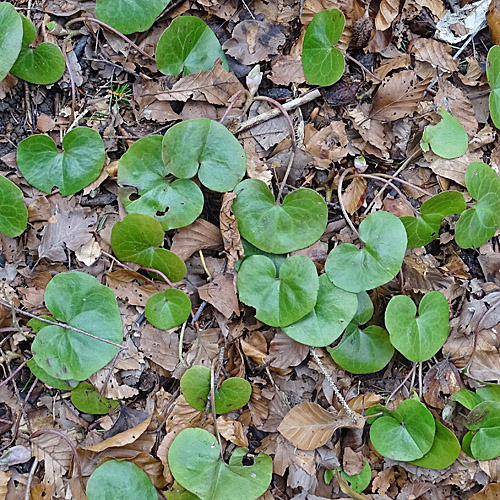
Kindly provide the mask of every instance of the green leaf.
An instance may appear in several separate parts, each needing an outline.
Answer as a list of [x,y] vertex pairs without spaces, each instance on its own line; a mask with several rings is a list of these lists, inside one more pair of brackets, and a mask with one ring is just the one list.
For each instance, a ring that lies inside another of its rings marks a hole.
[[351,324],[356,326],[365,324],[372,318],[374,311],[374,307],[369,295],[366,291],[362,291],[357,294],[358,302],[357,309],[355,314],[351,321]]
[[471,442],[474,435],[473,433],[469,431],[464,436],[462,440],[462,448],[463,450],[469,457],[474,458],[472,452],[470,448]]
[[500,402],[500,386],[496,384],[490,384],[484,387],[476,389],[476,394],[480,397],[482,401],[495,401]]
[[175,254],[163,248],[158,248],[164,242],[164,232],[160,223],[152,217],[142,214],[129,214],[124,219],[113,226],[111,237],[111,245],[116,256],[120,260],[134,262],[146,267],[161,271],[173,282],[182,280],[186,273],[186,267],[183,261]]
[[315,15],[307,29],[304,38],[302,54],[302,64],[305,75],[309,83],[313,85],[328,86],[336,82],[341,78],[345,68],[345,64],[344,57],[341,51],[333,46],[337,44],[342,34],[345,23],[345,18],[343,12],[337,9],[324,10]]
[[404,295],[399,295],[392,298],[387,306],[385,314],[385,322],[392,345],[408,359],[415,362],[428,360],[440,350],[449,335],[449,306],[446,298],[441,292],[433,291],[424,295],[419,305],[418,317],[416,317],[417,309],[412,299]]
[[335,285],[345,290],[356,293],[383,285],[395,277],[401,268],[407,244],[406,231],[402,222],[395,216],[388,212],[380,211],[370,214],[359,226],[360,239],[365,243],[364,247],[360,250],[352,244],[342,244],[336,247],[330,252],[325,265],[325,271]]
[[191,178],[197,174],[201,183],[212,191],[222,192],[231,191],[246,173],[246,154],[238,141],[228,129],[219,123],[206,118],[200,118],[178,123],[168,130],[163,139],[163,159],[166,169],[177,177],[184,179]]
[[14,64],[20,52],[23,38],[23,23],[20,16],[10,2],[0,2],[0,54],[2,55],[0,59],[0,82],[6,77]]
[[54,44],[46,42],[42,43],[35,48],[31,48],[31,44],[36,40],[36,30],[32,22],[22,14],[19,14],[22,20],[23,32],[22,46],[16,61],[10,71],[13,75],[30,83],[41,85],[48,85],[57,82],[62,76],[65,70],[65,62],[64,57],[59,47]]
[[316,305],[312,311],[300,320],[286,327],[283,327],[283,331],[290,337],[296,341],[306,345],[321,347],[329,345],[333,342],[340,336],[354,316],[356,312],[358,300],[356,295],[345,291],[333,285],[327,276],[324,274],[319,277],[319,287]]
[[439,109],[442,119],[437,125],[425,127],[421,142],[421,147],[423,151],[429,151],[429,147],[437,155],[443,158],[450,159],[456,158],[466,153],[468,148],[468,137],[466,132],[458,120],[449,113],[440,107]]
[[496,128],[500,130],[500,46],[495,45],[488,51],[486,72],[489,84],[491,88],[489,99],[489,106],[491,118]]
[[436,429],[433,443],[431,448],[422,458],[409,462],[412,464],[420,467],[424,467],[430,469],[444,469],[450,466],[457,458],[461,449],[459,441],[453,433],[446,427],[438,421],[435,421]]
[[48,386],[61,390],[66,391],[71,391],[78,385],[78,381],[74,380],[61,380],[51,376],[44,370],[37,365],[35,359],[32,358],[27,364],[28,367],[34,376],[38,378],[40,381]]
[[351,487],[355,492],[360,493],[365,490],[368,486],[371,480],[371,468],[369,464],[368,460],[365,460],[365,464],[363,468],[360,473],[353,475],[347,475],[342,469],[340,474],[341,478],[349,482]]
[[198,500],[199,497],[190,492],[176,482],[175,481],[172,487],[172,490],[164,491],[163,493],[167,500]]
[[137,32],[143,32],[149,30],[157,18],[165,8],[169,4],[170,0],[97,0],[95,8],[97,18],[124,34],[129,34]]
[[269,486],[272,478],[272,461],[270,457],[262,453],[253,458],[253,464],[248,466],[243,465],[242,461],[248,450],[239,447],[235,450],[229,460],[228,466],[219,457],[220,450],[215,436],[203,429],[197,428],[189,428],[181,431],[175,438],[168,452],[168,462],[170,470],[176,481],[185,488],[198,496],[201,500],[255,500],[265,492]]
[[247,179],[239,184],[235,189],[237,196],[233,203],[232,210],[238,222],[238,228],[242,237],[261,250],[276,254],[285,254],[311,245],[321,237],[326,227],[328,212],[327,207],[322,197],[312,189],[299,189],[287,195],[284,199],[282,205],[276,202],[274,196],[263,181],[255,179]]
[[[79,272],[58,273],[47,285],[45,293],[45,305],[56,320],[118,344],[122,341],[123,333],[121,319],[116,298],[112,290],[102,285],[95,277]],[[39,331],[32,345],[32,350],[36,364],[53,377],[64,380],[84,380],[103,367],[114,357],[118,348],[109,344],[68,329],[53,325],[47,325]]]
[[97,468],[90,477],[87,483],[86,490],[87,500],[121,500],[125,499],[158,500],[158,495],[156,489],[145,472],[132,462],[125,461],[109,460]]
[[[118,181],[121,186],[130,186],[134,189],[124,188],[120,190],[120,198],[128,213],[142,213],[156,218],[161,224],[165,231],[186,226],[192,223],[202,212],[204,200],[201,190],[193,181],[184,179],[172,180],[167,180],[166,177],[169,173],[165,167],[162,158],[162,136],[155,135],[138,139],[120,159],[118,171]],[[138,191],[140,196],[134,201],[130,201],[130,195]]]
[[71,393],[71,400],[74,406],[80,411],[89,414],[93,414],[100,415],[109,413],[110,410],[118,407],[119,401],[114,400],[102,397],[99,394],[89,382],[81,382]]
[[[210,369],[203,366],[193,366],[186,371],[181,379],[180,386],[182,393],[189,404],[195,409],[199,411],[205,411],[210,391]],[[247,404],[250,399],[252,389],[250,383],[242,378],[236,377],[232,377],[223,381],[220,387],[216,389],[215,398],[215,409],[217,414],[227,413],[241,408]]]
[[[10,237],[16,237],[23,233],[26,227],[28,215],[27,209],[24,204],[22,191],[12,182],[2,175],[0,175],[0,232]],[[1,9],[2,4],[0,4]]]
[[486,401],[476,406],[468,415],[466,421],[466,427],[472,432],[473,436],[470,442],[470,449],[472,456],[478,460],[491,460],[500,456],[500,402],[494,401]]
[[90,128],[84,127],[78,127],[65,135],[62,142],[64,152],[59,153],[56,144],[48,135],[34,135],[25,139],[19,144],[17,152],[17,161],[20,171],[29,183],[44,192],[50,194],[54,186],[58,187],[62,195],[66,196],[76,193],[91,183],[99,176],[105,161],[105,154],[103,142],[98,132]]
[[432,447],[436,430],[435,420],[431,412],[421,403],[413,399],[402,401],[392,416],[386,415],[380,417],[373,423],[370,429],[370,439],[376,451],[383,456],[393,460],[406,461],[412,461],[423,457]]
[[[263,255],[267,257],[272,260],[275,264],[277,270],[278,272],[282,264],[287,258],[286,254],[275,254],[263,251],[259,249],[243,238],[240,238],[244,249],[244,253],[245,257],[249,257],[253,255]],[[235,264],[235,270],[238,271],[242,261],[240,259],[237,266]]]
[[462,248],[468,248],[479,247],[493,237],[500,224],[500,180],[498,174],[491,168],[487,165],[481,162],[475,162],[470,164],[466,172],[465,180],[466,186],[471,196],[477,201],[472,208],[465,210],[460,217],[456,225],[455,232],[455,239],[457,244]]
[[145,313],[146,317],[151,324],[157,328],[168,330],[183,323],[187,320],[191,311],[191,303],[188,297],[182,291],[175,289],[169,289],[164,292],[154,293],[148,300],[145,307]]
[[451,395],[451,399],[455,400],[467,409],[472,410],[476,406],[482,402],[483,400],[479,395],[469,390],[465,389],[460,389],[460,390]]
[[407,216],[399,217],[405,226],[408,238],[408,248],[414,248],[426,245],[438,237],[442,219],[449,215],[462,213],[466,208],[465,200],[461,192],[457,191],[446,191],[439,194],[422,203],[420,210],[420,215],[416,217]]
[[319,281],[315,266],[311,260],[304,256],[298,255],[292,256],[285,260],[280,269],[278,277],[274,262],[265,256],[254,255],[245,259],[242,264],[238,274],[237,282],[240,300],[246,304],[256,309],[255,317],[264,323],[273,326],[287,326],[297,321],[312,311],[316,303],[319,286]]
[[221,58],[224,69],[229,70],[225,55],[215,34],[201,18],[190,16],[182,16],[174,19],[170,25],[163,33],[158,42],[155,55],[159,71],[166,75],[177,75],[184,71],[184,76],[189,74],[212,69],[217,59]]

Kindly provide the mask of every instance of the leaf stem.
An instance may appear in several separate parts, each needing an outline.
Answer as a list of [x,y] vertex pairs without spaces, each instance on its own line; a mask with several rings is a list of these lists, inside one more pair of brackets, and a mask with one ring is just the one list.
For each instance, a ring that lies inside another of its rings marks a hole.
[[389,396],[386,401],[385,404],[387,405],[390,401],[401,388],[403,387],[410,377],[415,371],[417,364],[418,363],[414,362],[411,369],[400,384],[393,391]]
[[341,175],[339,181],[337,192],[340,206],[341,210],[346,221],[354,233],[359,237],[359,233],[353,224],[346,210],[343,202],[342,193],[342,188],[344,179],[347,174],[354,169],[351,167],[345,170]]
[[217,362],[217,358],[214,358],[211,365],[211,369],[210,373],[211,377],[210,382],[210,396],[212,409],[212,413],[214,425],[214,429],[216,434],[219,445],[220,451],[220,457],[222,460],[223,454],[223,450],[222,443],[218,428],[217,421],[215,403],[215,365]]

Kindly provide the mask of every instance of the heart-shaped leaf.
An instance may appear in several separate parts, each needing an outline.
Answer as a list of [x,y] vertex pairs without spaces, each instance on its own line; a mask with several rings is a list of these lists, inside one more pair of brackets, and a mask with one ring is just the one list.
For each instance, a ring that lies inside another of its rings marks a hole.
[[495,45],[488,51],[486,72],[491,91],[489,97],[489,106],[491,118],[496,128],[500,129],[500,46]]
[[191,303],[188,297],[182,291],[175,289],[169,289],[164,292],[156,293],[149,298],[145,307],[145,313],[146,317],[151,324],[157,328],[168,330],[183,323],[187,320],[191,311]]
[[436,125],[425,127],[420,145],[423,151],[429,151],[429,147],[437,155],[443,158],[450,159],[459,157],[466,153],[468,148],[468,137],[466,132],[458,120],[449,113],[441,108],[438,109],[443,119]]
[[16,60],[10,71],[13,75],[30,83],[41,85],[48,85],[57,82],[63,75],[65,68],[65,62],[64,57],[59,47],[51,43],[46,42],[42,43],[35,48],[30,47],[36,38],[36,30],[32,22],[20,13],[23,29],[22,47]]
[[468,248],[479,247],[493,237],[500,224],[500,180],[498,174],[491,168],[487,165],[481,162],[475,162],[470,164],[466,172],[465,180],[466,186],[471,196],[477,201],[473,206],[462,213],[456,225],[455,232],[455,239],[457,244],[463,248]]
[[393,460],[410,461],[422,458],[432,447],[436,430],[436,425],[433,415],[423,404],[416,400],[412,399],[402,401],[399,405],[397,410],[388,412],[375,420],[370,429],[370,439],[376,451],[383,456]]
[[95,8],[97,17],[102,21],[124,34],[129,34],[137,32],[143,32],[149,30],[157,18],[162,12],[171,0],[97,0]]
[[[161,224],[165,231],[186,226],[192,223],[202,212],[204,200],[201,190],[193,181],[184,179],[172,180],[167,180],[166,177],[169,173],[165,167],[162,158],[162,136],[155,135],[138,139],[119,160],[118,181],[121,186],[130,186],[136,189],[121,189],[120,198],[128,213],[142,213],[156,218]],[[139,198],[131,202],[130,197],[137,189],[139,192]]]
[[232,209],[237,220],[240,234],[254,246],[269,253],[280,254],[288,253],[311,245],[320,238],[326,227],[328,210],[323,198],[317,193],[310,189],[299,189],[287,195],[281,205],[276,202],[272,193],[263,181],[255,179],[247,179],[239,184],[235,189],[237,196],[233,203]]
[[87,500],[122,500],[127,498],[131,499],[150,500],[158,500],[158,495],[156,489],[147,475],[144,471],[132,462],[125,461],[109,460],[97,468],[90,477],[87,483],[86,490]]
[[[278,271],[283,263],[287,258],[286,254],[273,254],[259,249],[243,238],[240,238],[244,249],[244,253],[245,257],[249,257],[253,255],[263,255],[267,257],[273,261]],[[235,268],[237,272],[242,261],[240,260]]]
[[466,208],[465,200],[461,192],[457,191],[447,191],[438,194],[423,203],[420,208],[420,215],[416,217],[406,216],[400,217],[405,227],[408,238],[408,248],[414,248],[426,245],[438,237],[442,219],[449,215],[462,213]]
[[312,311],[303,318],[287,327],[283,327],[283,331],[289,336],[296,341],[306,345],[322,347],[330,344],[336,340],[343,332],[356,313],[358,300],[356,295],[338,288],[332,284],[327,275],[324,274],[319,277],[319,287],[316,305]]
[[419,305],[417,318],[417,309],[412,299],[404,295],[399,295],[392,298],[387,306],[385,314],[385,323],[390,335],[390,341],[397,350],[410,360],[416,362],[428,360],[439,351],[448,337],[449,333],[449,306],[446,298],[441,292],[433,291],[424,295]]
[[75,380],[61,380],[51,376],[41,368],[37,365],[35,359],[32,359],[26,364],[34,376],[39,379],[43,383],[54,388],[65,391],[71,391],[77,386],[79,382]]
[[20,16],[12,4],[8,2],[0,2],[0,55],[0,82],[6,77],[14,64],[20,52],[23,38],[23,23]]
[[12,182],[0,174],[0,232],[10,237],[16,237],[23,233],[26,227],[28,215],[27,209],[24,204],[22,191]]
[[469,410],[471,410],[476,406],[484,401],[479,395],[467,389],[460,389],[460,390],[451,395],[451,399],[456,401]]
[[[122,341],[123,333],[121,319],[116,298],[112,290],[100,284],[95,277],[80,272],[58,273],[47,285],[45,293],[45,305],[56,320],[87,332],[104,339],[117,343]],[[32,344],[32,351],[36,364],[51,376],[63,380],[71,379],[84,380],[107,364],[117,352],[117,347],[82,334],[59,326],[47,325],[40,330]]]
[[217,59],[221,59],[224,70],[229,71],[225,55],[217,38],[213,32],[203,20],[197,17],[189,16],[181,16],[174,19],[170,25],[163,33],[158,42],[155,55],[159,71],[166,75],[177,75],[184,71],[184,76],[189,74],[212,69]]
[[200,118],[178,123],[168,130],[163,139],[163,160],[167,170],[179,178],[187,179],[197,175],[202,184],[211,190],[219,192],[231,191],[246,173],[246,155],[238,140],[223,125],[210,119]]
[[95,130],[84,127],[78,127],[66,134],[61,144],[65,152],[59,153],[56,144],[48,135],[36,135],[26,138],[19,144],[17,152],[17,161],[20,171],[29,183],[45,193],[50,193],[54,186],[58,187],[64,197],[75,193],[87,186],[99,176],[105,161],[105,154],[103,142],[99,134]]
[[163,493],[167,500],[199,500],[199,497],[190,492],[176,482],[176,481],[175,480],[171,490],[164,491]]
[[357,326],[365,324],[372,318],[374,311],[374,307],[369,295],[366,291],[362,291],[357,294],[358,303],[356,312],[354,316],[351,321],[351,324]]
[[472,456],[478,460],[491,460],[500,456],[500,402],[494,401],[486,401],[476,406],[469,414],[466,421],[466,426],[472,433],[470,444],[470,449]]
[[181,431],[174,439],[168,453],[168,462],[170,470],[176,481],[185,488],[196,495],[202,500],[255,500],[265,492],[270,484],[272,477],[272,461],[270,457],[262,453],[253,458],[253,464],[246,466],[241,462],[248,450],[241,448],[236,448],[229,460],[228,466],[219,457],[220,452],[216,437],[204,429],[196,428],[189,428]]
[[334,47],[339,41],[343,31],[345,23],[345,18],[343,12],[337,9],[323,10],[316,14],[307,29],[304,38],[302,53],[302,64],[305,76],[310,84],[324,86],[329,86],[336,82],[341,78],[345,68],[344,56],[340,50]]
[[461,449],[459,441],[453,433],[446,427],[438,421],[435,421],[436,429],[433,443],[431,448],[422,458],[409,462],[412,464],[420,467],[424,467],[430,469],[444,469],[450,466],[457,458]]
[[264,256],[255,255],[245,259],[241,265],[238,276],[237,282],[240,300],[246,304],[256,309],[255,317],[264,323],[273,326],[287,326],[297,321],[312,311],[316,303],[319,286],[319,281],[315,266],[311,260],[304,256],[298,255],[292,256],[285,260],[280,268],[278,277],[275,265],[272,260]]
[[89,414],[97,414],[95,415],[107,414],[112,409],[118,407],[119,401],[114,400],[102,397],[89,382],[81,382],[71,393],[71,401],[76,408],[80,411]]
[[407,244],[407,236],[403,223],[395,216],[388,212],[381,211],[370,214],[360,225],[359,230],[360,239],[364,242],[364,247],[360,250],[352,244],[342,244],[336,247],[330,252],[325,265],[325,271],[335,285],[345,290],[356,293],[383,285],[395,277],[401,268]]
[[[209,368],[202,366],[193,366],[186,371],[181,379],[180,386],[182,393],[189,404],[198,411],[205,411],[210,391],[210,381],[211,377]],[[217,414],[227,413],[241,408],[247,404],[250,399],[252,390],[251,385],[247,380],[237,377],[232,377],[223,381],[220,387],[215,391],[215,409]]]
[[158,248],[164,242],[164,232],[159,222],[152,217],[142,214],[129,214],[124,219],[113,226],[111,237],[111,245],[116,256],[120,260],[134,262],[146,267],[161,271],[173,282],[182,280],[186,273],[186,267],[183,261],[175,254],[163,248]]
[[371,468],[368,460],[365,460],[365,464],[363,468],[360,473],[352,475],[347,475],[341,468],[341,478],[350,483],[351,489],[358,493],[360,493],[365,490],[368,486],[371,480]]

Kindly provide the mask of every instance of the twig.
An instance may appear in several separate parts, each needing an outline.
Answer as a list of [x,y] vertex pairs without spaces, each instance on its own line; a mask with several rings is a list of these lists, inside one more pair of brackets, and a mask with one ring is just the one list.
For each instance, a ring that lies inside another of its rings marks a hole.
[[353,168],[347,168],[341,175],[339,181],[337,192],[338,194],[338,198],[341,210],[346,221],[355,234],[359,237],[359,233],[353,224],[346,210],[343,202],[342,193],[342,189],[343,181],[345,177],[349,172],[353,170]]
[[207,281],[210,281],[211,277],[211,275],[206,265],[205,259],[204,256],[203,252],[200,248],[199,252],[201,263],[204,270],[207,276]]
[[159,275],[171,288],[175,288],[175,287],[169,279],[162,271],[155,269],[143,266],[141,266],[140,269],[145,270],[149,272],[155,273]]
[[[392,179],[396,181],[406,185],[414,189],[419,191],[423,194],[428,196],[432,198],[433,194],[426,190],[416,185],[402,179],[400,179],[392,175],[380,173],[376,173],[374,174],[370,174],[374,177],[380,177]],[[368,175],[366,174],[359,174],[362,175]]]
[[9,382],[26,364],[29,360],[30,359],[28,359],[23,362],[4,380],[0,382],[0,387],[1,387]]
[[188,369],[191,367],[185,362],[182,352],[184,336],[187,323],[187,319],[183,324],[181,328],[180,336],[179,341],[179,360],[184,367]]
[[208,305],[207,301],[203,301],[200,305],[196,313],[193,317],[192,322],[191,320],[191,325],[194,325],[199,319],[200,318],[203,311],[206,307]]
[[214,425],[214,429],[216,434],[219,445],[220,451],[220,457],[222,458],[223,454],[223,450],[222,443],[219,432],[217,422],[215,403],[215,377],[214,366],[217,361],[216,357],[212,362],[211,367],[211,376],[210,383],[211,381],[210,390],[210,396],[212,409],[212,413]]
[[362,71],[366,73],[373,79],[379,83],[383,81],[384,80],[380,78],[373,73],[360,62],[351,56],[346,52],[347,53],[344,53],[346,59],[347,59],[354,63],[359,67],[360,67]]
[[386,405],[390,401],[399,390],[403,387],[410,377],[414,372],[418,363],[414,362],[412,367],[411,369],[403,380],[398,386],[389,396],[386,401]]
[[35,458],[31,467],[28,478],[26,486],[25,497],[24,495],[24,500],[30,500],[31,492],[31,486],[38,463],[39,463],[37,459]]
[[237,101],[238,99],[244,91],[240,90],[233,95],[226,110],[221,118],[220,117],[219,123],[223,124],[224,121],[227,116],[234,105]]
[[345,410],[347,414],[352,420],[356,425],[357,421],[357,417],[356,414],[348,405],[342,394],[340,392],[332,377],[327,371],[323,363],[319,357],[315,349],[311,346],[310,351],[317,364],[321,370],[330,386],[331,386],[337,398]]
[[74,79],[67,54],[67,41],[64,41],[62,51],[68,72],[70,80],[71,88],[72,101],[71,106],[71,122],[74,122],[76,105],[76,88]]

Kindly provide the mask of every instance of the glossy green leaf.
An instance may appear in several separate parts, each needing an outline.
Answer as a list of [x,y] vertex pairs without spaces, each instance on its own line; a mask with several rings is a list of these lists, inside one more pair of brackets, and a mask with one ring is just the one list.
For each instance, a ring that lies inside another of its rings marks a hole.
[[422,458],[409,462],[412,464],[420,467],[424,467],[430,469],[444,469],[450,466],[458,457],[461,449],[459,441],[453,433],[446,427],[438,421],[435,421],[436,429],[433,443],[431,448]]
[[23,38],[23,23],[21,18],[12,4],[8,2],[0,2],[0,9],[0,82],[6,77],[14,64],[20,52]]
[[199,500],[199,497],[190,492],[176,482],[176,481],[175,480],[171,490],[164,491],[163,493],[167,500]]
[[219,457],[220,452],[216,437],[204,429],[196,428],[189,428],[181,431],[175,438],[168,452],[168,462],[170,470],[175,480],[185,488],[195,494],[202,500],[254,500],[261,496],[269,487],[272,477],[272,459],[267,455],[260,453],[253,459],[253,465],[244,466],[242,460],[248,451],[243,448],[236,448],[229,460],[229,464],[224,463]]
[[469,457],[474,458],[471,450],[470,447],[471,442],[474,435],[473,433],[469,431],[464,436],[462,440],[462,448],[463,450]]
[[240,300],[246,304],[256,309],[255,317],[264,323],[273,326],[287,326],[306,316],[315,307],[319,286],[319,281],[316,268],[312,261],[305,256],[297,255],[289,257],[282,265],[277,276],[276,267],[272,260],[264,256],[255,255],[245,259],[239,269],[237,282]]
[[143,32],[149,30],[157,18],[165,8],[169,4],[170,0],[97,0],[95,8],[97,18],[124,34],[129,34],[137,32]]
[[163,33],[158,42],[155,55],[159,71],[166,75],[177,75],[184,71],[184,75],[212,69],[217,59],[221,58],[224,69],[228,70],[226,58],[217,37],[204,21],[198,17],[188,16],[182,16],[174,19],[170,25]]
[[429,151],[429,148],[437,155],[443,158],[450,159],[456,158],[466,153],[468,148],[468,137],[466,132],[458,120],[449,113],[441,108],[438,109],[442,117],[441,121],[437,124],[432,126],[430,125],[425,127],[421,142],[421,147],[423,151]]
[[[58,273],[47,285],[45,293],[45,305],[56,320],[115,343],[121,343],[123,335],[121,319],[116,298],[112,290],[102,285],[95,277],[79,272]],[[47,325],[40,330],[32,344],[32,351],[36,364],[51,376],[58,379],[85,380],[108,363],[118,351],[117,347],[74,331],[54,325]]]
[[497,129],[500,129],[500,46],[496,45],[491,47],[488,53],[486,72],[491,91],[489,97],[489,106],[491,118],[493,123]]
[[380,211],[369,215],[359,226],[359,235],[364,244],[361,250],[352,244],[342,244],[336,247],[330,252],[325,265],[325,271],[335,285],[345,290],[356,293],[383,285],[395,277],[401,268],[407,244],[407,236],[403,223],[395,216],[388,212]]
[[[195,409],[201,411],[205,411],[210,391],[210,369],[203,366],[193,366],[186,371],[181,379],[180,388],[187,402]],[[227,413],[241,408],[247,404],[250,399],[252,389],[250,384],[247,380],[237,377],[232,377],[223,381],[220,387],[216,389],[215,396],[215,409],[217,414]]]
[[500,224],[500,179],[498,175],[494,170],[484,163],[480,162],[475,162],[470,164],[466,172],[465,180],[466,186],[470,194],[476,201],[472,208],[465,210],[461,215],[456,225],[455,232],[455,239],[457,244],[463,248],[468,248],[479,247],[493,237]]
[[476,394],[480,397],[482,401],[495,401],[500,402],[500,386],[496,384],[490,384],[484,387],[476,389]]
[[100,415],[109,413],[110,410],[118,407],[119,401],[114,400],[102,397],[89,382],[81,382],[71,393],[71,401],[76,408],[80,411],[89,414],[93,414]]
[[321,347],[329,345],[337,339],[345,329],[356,313],[358,300],[356,295],[341,289],[332,284],[327,275],[324,274],[319,277],[319,287],[316,305],[312,311],[300,320],[286,327],[283,327],[283,331],[290,337],[296,341],[306,345]]
[[44,370],[37,365],[35,359],[32,358],[27,364],[28,367],[34,376],[38,378],[41,382],[50,387],[65,391],[70,391],[78,385],[78,381],[74,380],[63,380],[55,378],[50,375]]
[[50,193],[55,185],[63,196],[67,196],[76,193],[91,183],[99,176],[105,161],[105,154],[103,142],[98,132],[90,128],[84,127],[78,127],[65,135],[62,142],[63,152],[59,152],[55,143],[48,135],[34,135],[25,139],[19,144],[17,152],[17,161],[20,171],[29,183],[45,193]]
[[433,291],[424,295],[419,305],[418,312],[414,302],[410,297],[403,295],[396,296],[391,299],[386,309],[385,316],[385,323],[390,336],[390,341],[397,350],[410,360],[416,362],[428,360],[439,351],[448,337],[449,333],[449,306],[446,298],[441,292]]
[[383,456],[393,460],[406,461],[412,461],[423,457],[432,447],[436,430],[435,420],[431,412],[421,403],[413,399],[402,401],[392,415],[384,415],[375,420],[370,429],[370,439],[376,451]]
[[455,400],[467,409],[471,410],[480,403],[484,400],[477,394],[467,389],[460,389],[460,390],[451,395],[451,399]]
[[323,10],[316,14],[307,29],[304,38],[302,53],[302,64],[305,75],[309,83],[313,85],[328,86],[336,82],[341,78],[345,68],[345,63],[343,54],[339,49],[334,47],[339,41],[343,31],[345,23],[345,18],[343,12],[337,9]]
[[446,191],[439,194],[422,203],[420,210],[420,215],[416,217],[406,216],[400,217],[405,227],[408,238],[408,248],[414,248],[426,245],[438,237],[442,219],[448,215],[457,214],[461,214],[466,208],[465,200],[461,192],[457,191]]
[[362,291],[357,294],[358,303],[356,312],[350,323],[356,326],[365,324],[372,318],[374,311],[374,307],[369,295],[366,291]]
[[491,460],[500,456],[500,402],[494,401],[487,401],[479,404],[468,415],[466,421],[466,427],[472,432],[473,436],[470,442],[470,449],[472,456],[478,460]]
[[363,468],[360,473],[353,475],[347,475],[342,469],[340,474],[342,479],[349,482],[351,489],[358,493],[360,493],[365,490],[368,486],[371,480],[371,468],[368,460],[365,460],[365,464]]
[[46,42],[40,44],[35,48],[30,47],[36,38],[36,30],[32,22],[22,14],[19,14],[22,20],[23,32],[22,46],[16,61],[10,70],[13,75],[30,83],[41,85],[48,85],[57,82],[62,76],[65,70],[65,62],[63,54],[57,45]]
[[[286,254],[275,254],[263,251],[253,245],[249,242],[243,238],[240,238],[244,249],[244,253],[245,257],[249,257],[253,255],[263,255],[267,257],[272,260],[275,264],[277,270],[278,272],[282,264],[287,258]],[[239,267],[242,261],[238,261],[237,266],[235,264],[235,270],[239,272]]]
[[[165,167],[162,158],[162,136],[155,135],[142,138],[135,142],[121,158],[119,162],[118,175],[118,182],[123,187],[120,191],[120,198],[128,213],[142,213],[156,218],[161,224],[165,231],[186,226],[192,223],[202,212],[204,200],[201,190],[193,181],[184,179],[166,179],[169,173]],[[133,202],[130,198],[133,193],[136,198]],[[139,198],[135,195],[138,190]]]
[[158,495],[156,489],[147,475],[144,471],[132,462],[125,461],[109,460],[97,468],[90,477],[87,483],[86,490],[87,500],[122,500],[126,499],[149,500],[158,500]]
[[201,183],[212,191],[222,192],[231,191],[246,173],[246,155],[241,145],[229,130],[218,122],[205,118],[200,118],[186,121],[176,124],[168,130],[163,139],[163,160],[167,170],[181,179],[188,179],[193,177],[197,174]]
[[146,317],[151,324],[157,328],[168,330],[185,322],[189,317],[191,310],[191,303],[188,297],[182,291],[175,289],[169,289],[164,292],[154,293],[148,300],[145,307],[145,313]]
[[0,232],[10,237],[16,237],[23,233],[26,227],[28,215],[27,209],[24,203],[22,191],[12,182],[2,175],[0,175]]
[[238,222],[238,228],[242,237],[261,250],[276,254],[285,254],[312,245],[321,237],[326,227],[328,210],[323,198],[317,193],[310,189],[299,189],[288,194],[284,199],[282,204],[277,203],[272,193],[263,181],[255,179],[247,179],[239,184],[235,189],[237,196],[233,203],[232,210]]
[[186,267],[183,261],[175,254],[159,246],[163,244],[164,238],[164,232],[160,223],[152,217],[142,214],[129,214],[124,219],[113,226],[111,237],[111,245],[116,256],[120,260],[134,262],[146,267],[161,271],[173,282],[182,280],[186,273]]

